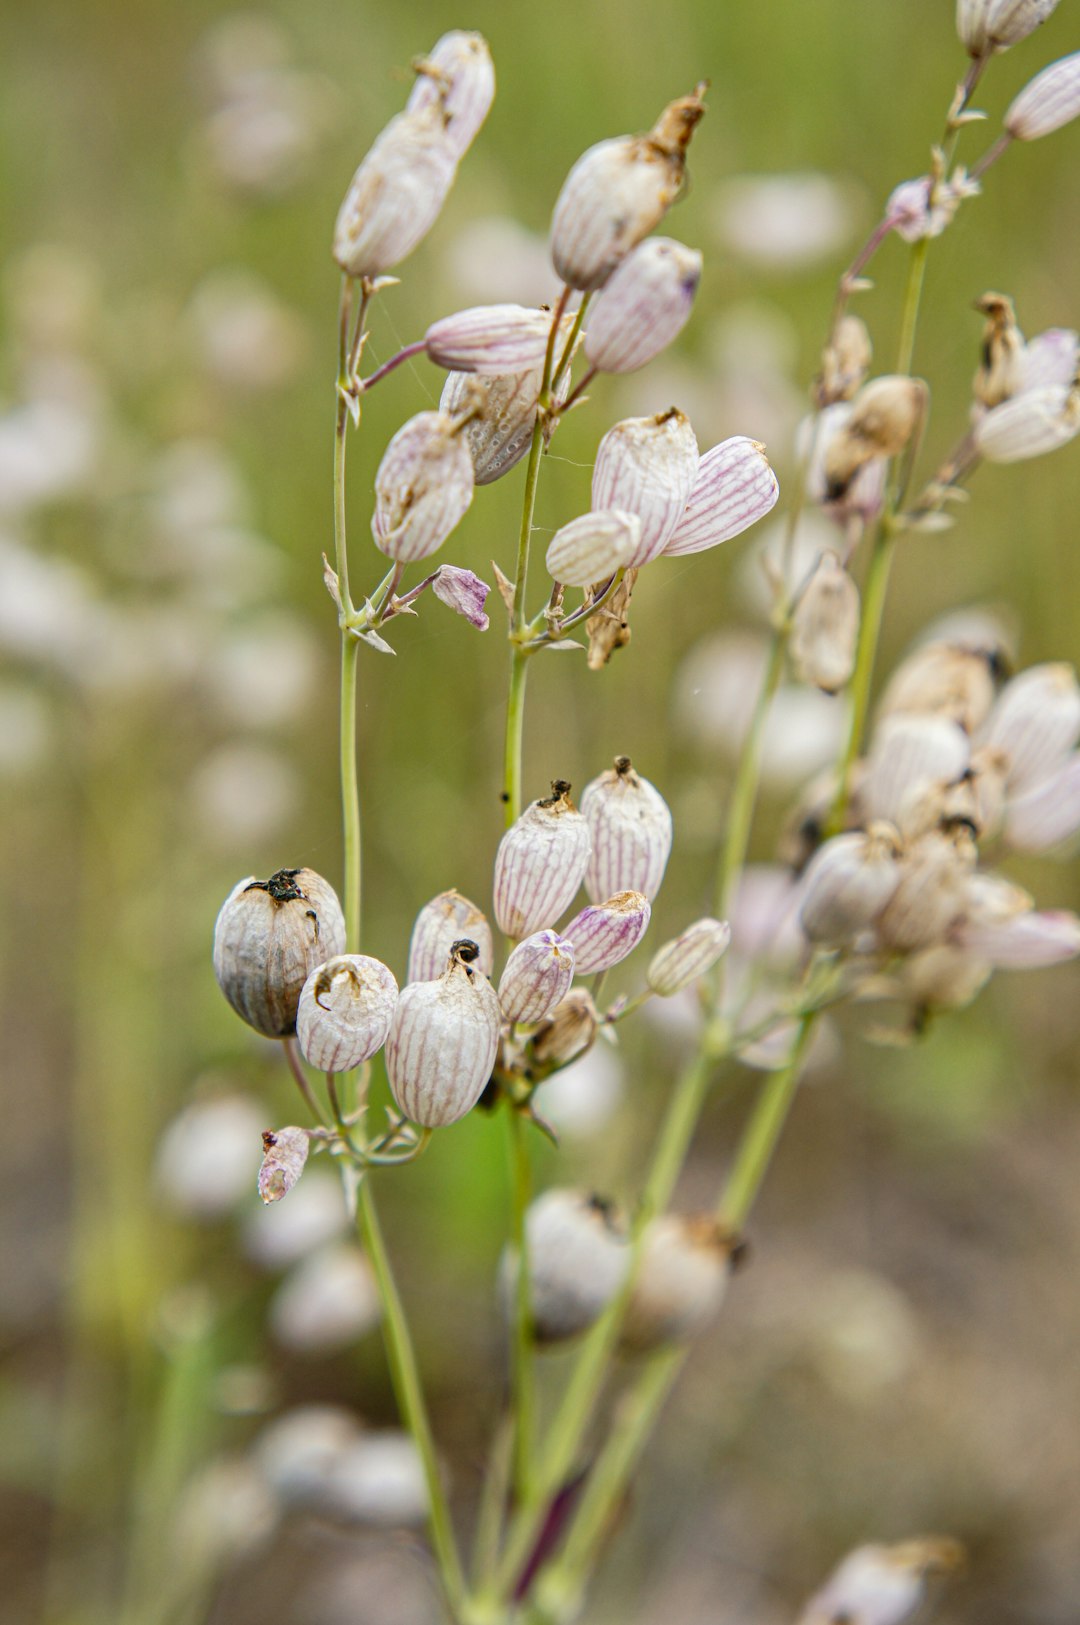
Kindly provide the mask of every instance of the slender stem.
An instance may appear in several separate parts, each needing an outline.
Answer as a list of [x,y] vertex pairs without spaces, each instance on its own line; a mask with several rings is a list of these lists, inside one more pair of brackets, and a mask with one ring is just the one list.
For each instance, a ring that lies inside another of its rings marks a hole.
[[929,239],[923,238],[912,245],[901,320],[901,330],[895,371],[899,374],[910,374],[914,351],[915,337],[923,288],[929,243]]
[[290,1036],[282,1040],[283,1049],[292,1075],[308,1107],[316,1121],[326,1125],[326,1120],[314,1095],[300,1058],[295,1037]]
[[971,180],[978,180],[1010,147],[1014,138],[1008,131],[1004,131],[984,154],[976,162],[971,171]]
[[588,369],[561,407],[561,411],[568,411],[583,397],[584,393],[597,375],[599,369],[594,366]]
[[728,808],[725,837],[718,871],[716,895],[718,916],[725,919],[730,911],[738,878],[745,861],[759,783],[764,731],[771,705],[782,676],[788,639],[786,624],[774,630],[767,664],[747,737],[744,743]]
[[377,1281],[383,1309],[383,1335],[396,1398],[403,1417],[420,1453],[427,1487],[429,1532],[451,1608],[458,1612],[465,1594],[464,1579],[436,1456],[434,1441],[406,1317],[391,1269],[373,1199],[369,1176],[360,1181],[358,1197],[358,1219],[362,1238]]
[[425,350],[426,341],[422,339],[410,343],[375,370],[368,378],[357,381],[361,391],[366,392],[382,379],[394,371],[407,360]]
[[516,1496],[521,1501],[528,1500],[535,1426],[535,1387],[531,1325],[532,1320],[526,1216],[532,1192],[532,1176],[523,1116],[510,1104],[508,1111],[510,1166],[512,1184],[512,1225],[510,1241],[516,1263],[513,1315],[511,1377],[513,1410],[515,1418],[513,1461],[513,1483]]
[[589,303],[592,296],[588,291],[583,297],[577,312],[568,338],[555,369],[551,382],[552,391],[557,390],[570,363]]
[[340,710],[340,768],[343,823],[344,869],[344,905],[347,952],[359,952],[362,894],[362,864],[361,817],[358,776],[356,729],[356,696],[359,641],[346,631],[342,639]]
[[742,1227],[757,1196],[785,1124],[796,1093],[807,1048],[817,1020],[817,1011],[802,1015],[788,1060],[782,1068],[768,1075],[740,1144],[735,1163],[724,1190],[719,1208],[720,1221],[736,1232]]
[[504,772],[503,795],[507,828],[515,822],[522,810],[522,779],[523,735],[528,654],[521,645],[514,643],[512,650],[504,750]]
[[507,1413],[493,1432],[477,1517],[473,1551],[473,1575],[475,1584],[481,1588],[490,1587],[495,1571],[511,1473],[514,1442],[513,1417]]

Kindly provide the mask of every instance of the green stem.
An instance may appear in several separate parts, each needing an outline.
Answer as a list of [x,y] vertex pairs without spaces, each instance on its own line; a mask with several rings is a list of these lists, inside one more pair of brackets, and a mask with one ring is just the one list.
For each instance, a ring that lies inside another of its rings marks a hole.
[[924,237],[912,246],[901,321],[901,331],[895,372],[905,375],[910,374],[913,357],[919,310],[924,281],[929,239]]
[[504,774],[503,795],[507,828],[514,823],[521,813],[523,796],[522,789],[523,734],[528,654],[520,644],[515,643],[512,647],[510,681],[509,685],[504,749]]
[[788,639],[787,622],[774,630],[768,661],[748,734],[744,743],[728,808],[725,837],[717,878],[717,910],[720,918],[726,918],[730,913],[735,888],[746,858],[759,784],[764,731],[770,709],[782,676]]
[[383,1335],[397,1403],[421,1456],[429,1500],[429,1532],[450,1606],[458,1614],[465,1594],[464,1579],[437,1461],[433,1436],[421,1385],[417,1363],[401,1299],[395,1283],[372,1196],[370,1178],[364,1177],[360,1183],[358,1197],[358,1220],[364,1244],[376,1278],[383,1309]]
[[577,312],[567,341],[554,372],[551,382],[552,392],[557,390],[570,363],[592,294],[586,291]]
[[513,1460],[513,1485],[518,1501],[528,1501],[535,1422],[535,1388],[531,1325],[530,1280],[526,1225],[526,1216],[532,1192],[532,1175],[522,1114],[511,1103],[508,1107],[510,1166],[512,1182],[512,1226],[510,1242],[516,1261],[516,1270],[513,1315],[513,1356],[511,1364],[512,1401],[515,1420]]
[[757,1196],[785,1124],[797,1090],[804,1058],[817,1018],[816,1012],[809,1012],[801,1018],[789,1059],[782,1068],[768,1075],[740,1144],[735,1163],[724,1190],[718,1210],[721,1222],[736,1232],[742,1227]]
[[344,631],[342,640],[340,711],[340,767],[343,825],[344,867],[344,904],[347,952],[359,952],[362,894],[362,850],[356,731],[356,696],[359,641]]

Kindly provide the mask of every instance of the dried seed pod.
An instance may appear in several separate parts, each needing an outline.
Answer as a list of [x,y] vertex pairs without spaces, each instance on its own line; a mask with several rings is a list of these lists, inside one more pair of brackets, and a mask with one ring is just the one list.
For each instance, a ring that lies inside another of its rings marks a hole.
[[546,1069],[563,1066],[589,1049],[595,1040],[599,1024],[596,1008],[590,993],[585,988],[572,988],[538,1029],[532,1040],[532,1054],[537,1063]]
[[307,1130],[293,1126],[274,1131],[268,1129],[262,1133],[264,1154],[258,1177],[258,1191],[264,1205],[278,1201],[292,1190],[301,1176],[309,1154],[310,1140]]
[[731,929],[729,923],[706,917],[691,924],[677,937],[664,944],[653,957],[646,974],[646,981],[652,991],[662,997],[671,997],[709,971],[723,955],[731,941]]
[[651,906],[647,897],[636,891],[622,891],[607,899],[604,903],[589,905],[565,926],[565,936],[573,944],[577,974],[586,975],[606,970],[619,963],[631,953],[641,940],[647,928],[651,914]]
[[726,1292],[735,1239],[709,1215],[690,1217],[667,1213],[651,1222],[644,1238],[638,1271],[633,1285],[621,1338],[624,1347],[635,1352],[647,1352],[662,1344],[689,1339],[704,1329],[718,1312]]
[[410,1120],[425,1127],[445,1126],[460,1119],[474,1106],[489,1081],[498,1045],[501,1012],[495,992],[477,965],[479,951],[476,944],[464,938],[453,945],[446,970],[438,981],[407,984],[398,999],[386,1044],[387,1075],[395,1101]]
[[215,925],[213,958],[216,978],[229,1003],[254,1029],[266,1037],[283,1038],[294,1033],[300,993],[310,972],[328,957],[343,952],[345,945],[345,922],[334,888],[312,869],[280,869],[263,882],[250,876],[237,884],[222,907]]
[[906,807],[922,794],[930,783],[953,783],[967,770],[970,754],[970,741],[962,729],[946,717],[937,715],[900,714],[888,717],[875,730],[866,779],[862,791],[862,803],[868,817],[885,820],[899,827],[903,824]]
[[980,728],[991,710],[996,695],[996,680],[1002,667],[1002,650],[994,648],[977,648],[949,642],[933,641],[918,647],[896,668],[887,685],[877,712],[879,725],[886,717],[902,714],[939,715],[955,722],[971,736]]
[[[526,1243],[530,1288],[530,1305],[536,1339],[542,1343],[561,1341],[578,1335],[591,1327],[619,1291],[627,1275],[631,1254],[625,1224],[613,1205],[602,1198],[573,1190],[557,1189],[547,1191],[531,1205],[526,1216]],[[511,1266],[504,1278],[508,1288],[515,1277]]]
[[1039,781],[1008,802],[1005,825],[1006,839],[1015,850],[1030,852],[1045,851],[1070,838],[1080,829],[1080,753],[1072,753],[1057,771]]
[[695,126],[703,115],[702,86],[696,93],[667,106],[651,132],[643,136],[625,136],[604,141],[587,150],[571,169],[557,199],[552,222],[551,248],[554,266],[562,280],[571,287],[591,292],[602,287],[621,260],[653,230],[678,196],[685,177],[685,154]]
[[334,1073],[347,1071],[373,1056],[384,1044],[398,997],[398,985],[390,969],[378,960],[364,955],[339,955],[313,970],[303,985],[297,1015],[297,1036],[304,1059],[320,1070]]
[[943,940],[964,911],[967,882],[974,867],[977,855],[974,843],[965,831],[948,834],[933,832],[918,839],[902,857],[899,881],[886,907],[877,920],[877,934],[882,944],[892,952],[909,953]]
[[933,1574],[946,1574],[961,1567],[965,1553],[959,1543],[946,1537],[923,1537],[891,1546],[868,1545],[855,1549],[840,1564],[822,1590],[812,1598],[799,1618],[798,1625],[903,1625],[926,1598],[926,1577]]
[[900,977],[904,992],[919,1009],[963,1009],[973,1001],[993,974],[992,965],[969,950],[951,943],[939,943],[906,957],[900,969]]
[[449,370],[490,375],[501,375],[526,372],[544,364],[553,318],[549,310],[505,304],[470,308],[440,319],[429,327],[424,339],[425,353],[432,362]]
[[589,783],[582,796],[581,811],[589,827],[592,849],[585,877],[585,891],[594,904],[621,891],[636,891],[653,900],[659,890],[672,846],[672,820],[670,810],[658,790],[634,770],[629,756],[616,756],[613,767]]
[[603,581],[625,567],[640,547],[641,523],[637,515],[617,510],[589,513],[569,522],[557,531],[548,548],[545,562],[552,579],[572,587],[586,587]]
[[702,270],[702,255],[672,239],[651,237],[632,251],[618,266],[591,307],[584,345],[586,357],[591,366],[602,372],[625,374],[644,366],[672,342],[688,321]]
[[332,255],[340,267],[352,277],[374,277],[389,271],[409,255],[434,224],[456,175],[457,156],[448,138],[441,108],[433,105],[399,114],[385,127],[356,171],[337,217]]
[[924,381],[903,375],[885,375],[865,384],[851,402],[851,410],[842,429],[830,439],[825,449],[824,467],[827,495],[834,500],[843,497],[860,469],[873,460],[894,457],[904,450],[924,419],[928,400],[928,388]]
[[1080,688],[1073,668],[1065,663],[1048,663],[1032,666],[1009,681],[1003,689],[987,724],[986,742],[1004,752],[1009,760],[1007,783],[1011,792],[1024,791],[1059,769],[1080,738]]
[[852,398],[867,378],[872,358],[872,345],[868,329],[860,317],[846,314],[838,324],[822,357],[822,372],[815,385],[815,402],[820,409]]
[[[543,372],[543,360],[531,369],[502,376],[487,376],[456,372],[449,375],[442,391],[439,409],[453,416],[469,411],[473,414],[461,431],[472,457],[477,486],[492,483],[510,471],[528,452],[536,419]],[[565,402],[572,384],[568,367],[554,392],[556,406]]]
[[900,881],[899,839],[891,824],[875,823],[864,833],[841,834],[826,842],[811,860],[803,880],[803,898],[798,917],[803,930],[811,942],[838,945],[847,943],[872,924],[889,902]]
[[1029,82],[1009,106],[1004,119],[1004,128],[1014,139],[1034,140],[1053,132],[1080,116],[1080,50],[1051,64]]
[[697,442],[689,420],[674,407],[653,417],[628,419],[615,424],[600,441],[592,481],[592,508],[597,511],[616,509],[636,514],[641,522],[641,539],[628,565],[638,567],[659,556],[673,536],[692,493],[698,472],[699,460]]
[[957,0],[956,24],[959,37],[968,52],[974,59],[1005,50],[1029,35],[1048,18],[1056,8],[1059,0]]
[[987,316],[987,321],[983,332],[981,361],[973,382],[973,391],[976,401],[985,408],[993,408],[1017,393],[1023,385],[1023,364],[1024,338],[1017,325],[1012,301],[1008,296],[989,292],[976,301],[975,308]]
[[495,916],[500,929],[518,940],[550,925],[569,907],[581,883],[589,860],[591,842],[587,822],[569,798],[570,784],[561,780],[552,782],[552,797],[532,802],[501,839],[495,863],[494,892]]
[[478,948],[477,969],[490,978],[494,961],[493,942],[491,929],[483,913],[475,904],[454,889],[440,894],[424,905],[417,916],[410,939],[407,982],[434,981],[443,974],[452,945],[459,938],[471,939]]
[[517,945],[507,960],[498,988],[499,1002],[503,1017],[510,1022],[536,1023],[550,1014],[568,992],[574,974],[575,962],[574,948],[570,941],[553,930],[546,930],[532,935]]
[[459,522],[473,500],[474,468],[467,441],[461,436],[462,422],[442,412],[423,412],[412,418],[394,435],[380,463],[375,482],[376,504],[372,520],[372,533],[378,549],[401,564],[426,558],[438,549]]
[[688,502],[663,550],[666,557],[697,553],[729,540],[760,520],[775,506],[780,489],[761,442],[737,435],[711,448],[700,459]]
[[418,76],[407,103],[407,110],[413,113],[431,108],[437,111],[443,122],[445,139],[458,161],[464,155],[485,120],[495,94],[495,73],[487,41],[479,33],[456,30],[443,35],[428,55],[413,64]]
[[858,589],[835,552],[826,551],[821,556],[808,582],[798,598],[792,621],[791,653],[796,672],[801,681],[835,694],[848,682],[853,673],[860,620],[860,601]]
[[1080,433],[1080,388],[1061,385],[1052,385],[1027,390],[987,412],[976,424],[973,431],[975,449],[988,462],[1009,463],[1047,454],[1068,443]]

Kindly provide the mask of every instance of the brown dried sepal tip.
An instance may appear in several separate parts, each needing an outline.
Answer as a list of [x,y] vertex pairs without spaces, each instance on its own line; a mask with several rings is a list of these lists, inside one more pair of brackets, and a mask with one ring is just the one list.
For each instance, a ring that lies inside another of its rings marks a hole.
[[278,870],[266,880],[254,880],[244,888],[245,892],[260,890],[267,892],[276,903],[280,904],[291,901],[305,900],[305,893],[295,885],[295,879],[301,872],[300,868]]
[[629,644],[632,635],[628,618],[629,604],[638,574],[638,568],[626,569],[622,580],[601,608],[586,621],[586,628],[589,638],[587,661],[589,669],[598,670],[604,667],[615,650]]
[[683,158],[696,126],[705,113],[704,97],[708,89],[708,81],[701,81],[695,88],[694,92],[667,105],[645,139],[648,145],[665,157]]
[[989,291],[975,301],[974,308],[987,319],[982,338],[980,364],[973,381],[973,390],[976,400],[986,408],[992,408],[1010,398],[1020,388],[1024,338],[1017,325],[1013,301],[1006,295]]
[[448,969],[456,965],[464,969],[470,978],[474,973],[473,967],[480,956],[480,949],[477,943],[471,939],[463,938],[453,942],[450,949]]
[[572,787],[570,781],[559,779],[551,781],[551,797],[539,799],[538,805],[546,809],[577,811],[568,796]]

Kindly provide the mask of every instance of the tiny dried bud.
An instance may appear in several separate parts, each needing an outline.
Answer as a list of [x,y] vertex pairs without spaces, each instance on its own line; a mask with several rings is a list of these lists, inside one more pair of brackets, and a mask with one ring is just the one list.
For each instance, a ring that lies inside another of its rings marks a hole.
[[490,50],[486,41],[479,33],[454,30],[442,36],[427,57],[413,64],[418,76],[407,103],[407,110],[412,113],[434,107],[443,121],[445,140],[458,160],[464,155],[485,120],[495,94],[495,76]]
[[490,621],[483,607],[491,589],[471,571],[450,565],[443,565],[436,571],[431,579],[432,590],[437,598],[481,631],[487,630]]
[[865,384],[851,402],[851,411],[842,429],[828,443],[825,453],[825,474],[827,493],[833,499],[843,496],[858,471],[872,460],[894,457],[906,447],[924,419],[928,400],[928,388],[924,381],[902,375],[885,375]]
[[793,615],[791,649],[794,666],[800,680],[830,693],[836,693],[848,682],[853,671],[860,620],[860,601],[857,587],[835,552],[827,551],[822,554],[808,582],[800,595]]
[[637,891],[622,891],[607,899],[604,903],[586,906],[565,928],[565,935],[573,945],[577,972],[582,976],[610,969],[629,955],[638,944],[646,931],[651,914],[651,906],[647,897]]
[[495,992],[477,965],[479,950],[474,942],[464,939],[453,944],[447,966],[439,981],[410,983],[400,993],[386,1044],[387,1075],[395,1101],[410,1120],[426,1127],[444,1126],[459,1120],[474,1106],[489,1081],[498,1045],[501,1013]]
[[373,277],[391,270],[415,248],[435,222],[455,177],[457,156],[447,139],[442,111],[437,105],[399,114],[384,129],[356,171],[338,215],[335,228],[333,252],[337,264],[352,277]]
[[922,1537],[891,1546],[869,1545],[858,1548],[844,1559],[822,1590],[813,1597],[801,1615],[797,1625],[903,1625],[925,1599],[927,1575],[949,1573],[961,1566],[964,1553],[958,1542],[944,1537]]
[[1009,845],[1019,851],[1042,852],[1072,837],[1080,827],[1080,754],[1075,753],[1066,758],[1064,766],[1009,801],[1006,814],[1005,831]]
[[955,722],[971,736],[983,725],[993,705],[1002,658],[1000,649],[977,648],[945,642],[930,642],[914,650],[897,668],[890,679],[878,708],[878,721],[899,714],[939,715]]
[[733,1238],[709,1215],[691,1218],[667,1213],[653,1221],[645,1234],[639,1268],[634,1283],[622,1332],[623,1346],[636,1352],[650,1351],[661,1344],[689,1339],[704,1329],[718,1312],[724,1298],[731,1269]]
[[582,796],[581,810],[590,830],[592,849],[585,877],[585,891],[594,903],[621,891],[641,892],[651,901],[659,890],[672,845],[672,820],[670,810],[658,790],[648,781],[635,772],[628,756],[616,757],[614,767],[589,783]]
[[462,423],[442,412],[422,412],[408,421],[393,437],[377,470],[375,483],[376,503],[371,529],[378,549],[401,564],[426,558],[437,550],[457,525],[473,500],[474,468],[467,441],[461,436]]
[[563,1066],[590,1048],[596,1036],[599,1024],[595,1004],[588,990],[581,988],[572,988],[533,1037],[532,1048],[534,1057],[541,1066]]
[[1077,386],[1051,385],[1027,390],[987,412],[976,424],[973,432],[976,451],[989,462],[1009,463],[1047,454],[1070,442],[1080,431],[1080,390]]
[[498,997],[503,1017],[510,1022],[538,1022],[551,1013],[568,992],[575,970],[575,953],[571,941],[552,930],[546,930],[529,936],[517,946],[509,956],[499,984]]
[[304,1057],[319,1070],[336,1073],[348,1071],[374,1055],[386,1040],[398,995],[398,984],[389,968],[376,959],[362,955],[339,955],[313,970],[303,985],[297,1015],[297,1037]]
[[1080,116],[1080,50],[1051,64],[1031,80],[1010,105],[1004,119],[1005,130],[1016,139],[1033,140],[1053,132]]
[[441,319],[429,327],[424,339],[426,354],[433,363],[450,370],[489,375],[501,375],[526,372],[544,363],[553,318],[550,311],[512,304],[470,308]]
[[629,564],[637,568],[659,556],[673,536],[692,493],[698,473],[699,458],[697,442],[689,420],[674,407],[653,417],[628,419],[615,424],[600,441],[592,480],[592,506],[595,511],[617,509],[636,514],[641,522],[641,539]]
[[779,486],[761,442],[737,435],[717,445],[701,456],[688,502],[671,536],[663,550],[665,556],[681,556],[706,550],[736,536],[765,516],[778,500]]
[[415,921],[410,941],[407,978],[408,983],[434,981],[443,974],[452,945],[459,938],[469,938],[480,950],[476,965],[487,977],[491,975],[494,961],[491,929],[482,911],[473,903],[454,889],[440,894],[422,907]]
[[1029,35],[1049,17],[1058,4],[1058,0],[957,0],[956,24],[959,37],[968,52],[974,59],[1005,50]]
[[300,1127],[287,1127],[276,1131],[266,1130],[263,1134],[264,1154],[258,1177],[258,1192],[264,1204],[276,1202],[289,1193],[299,1180],[307,1160],[310,1143],[308,1133]]
[[729,923],[706,917],[691,924],[677,937],[664,944],[653,957],[646,974],[647,986],[660,997],[671,997],[709,971],[721,958],[731,941],[731,929]]
[[983,332],[981,361],[973,382],[973,391],[978,404],[991,409],[1016,394],[1023,385],[1023,364],[1024,338],[1017,324],[1012,300],[1004,295],[988,292],[977,301],[975,308],[987,316],[987,321]]
[[[542,360],[530,370],[498,376],[485,376],[453,371],[448,377],[440,399],[440,410],[452,416],[472,412],[461,432],[472,456],[476,485],[491,484],[510,471],[528,452],[536,418],[544,364]],[[564,373],[556,392],[556,406],[565,401],[571,386],[569,367]]]
[[872,358],[872,344],[867,326],[858,316],[846,315],[838,323],[829,343],[823,353],[821,374],[816,384],[816,404],[822,408],[840,401],[850,401],[867,378]]
[[545,559],[547,569],[553,579],[571,587],[586,587],[605,580],[627,565],[641,546],[641,522],[635,514],[616,510],[589,513],[571,521],[557,531],[550,544]]
[[591,308],[584,346],[589,365],[602,372],[621,374],[642,368],[674,340],[689,319],[702,268],[702,255],[669,238],[650,238],[633,250],[614,271]]
[[862,792],[862,803],[870,817],[884,819],[899,827],[903,823],[906,807],[932,783],[953,783],[967,770],[971,746],[967,736],[959,726],[944,716],[900,714],[886,718],[875,731],[868,774]]
[[799,913],[800,925],[811,942],[842,946],[873,923],[889,902],[900,881],[899,842],[896,832],[889,824],[874,823],[866,833],[841,834],[826,842],[812,858],[803,880],[803,899]]
[[612,1204],[603,1199],[572,1190],[549,1190],[531,1205],[526,1216],[526,1247],[530,1287],[530,1304],[537,1341],[548,1343],[577,1336],[593,1324],[619,1291],[629,1269],[631,1252],[624,1223]]
[[215,925],[213,958],[216,978],[229,1003],[259,1034],[280,1039],[294,1033],[301,990],[312,969],[345,948],[345,923],[337,896],[328,883],[312,869],[279,869],[266,882],[249,877],[239,882],[223,905]]
[[694,129],[704,112],[701,86],[695,94],[667,106],[649,135],[612,138],[593,146],[575,163],[559,194],[553,215],[551,244],[553,264],[561,279],[573,288],[591,292],[602,287],[621,260],[653,230],[678,196],[685,177],[685,153]]
[[550,798],[533,802],[501,839],[496,858],[494,884],[495,916],[500,929],[513,938],[522,938],[551,925],[570,905],[583,879],[591,850],[587,822],[569,799],[570,784],[556,780]]
[[1065,663],[1048,663],[1030,667],[1005,684],[985,730],[987,743],[1006,753],[1009,763],[1006,782],[1011,791],[1024,791],[1057,771],[1080,739],[1080,688],[1073,668]]
[[977,859],[974,843],[966,832],[959,831],[949,835],[933,832],[918,839],[903,856],[899,881],[887,906],[877,921],[878,936],[885,947],[894,952],[906,953],[928,947],[944,938],[963,912],[967,881]]

